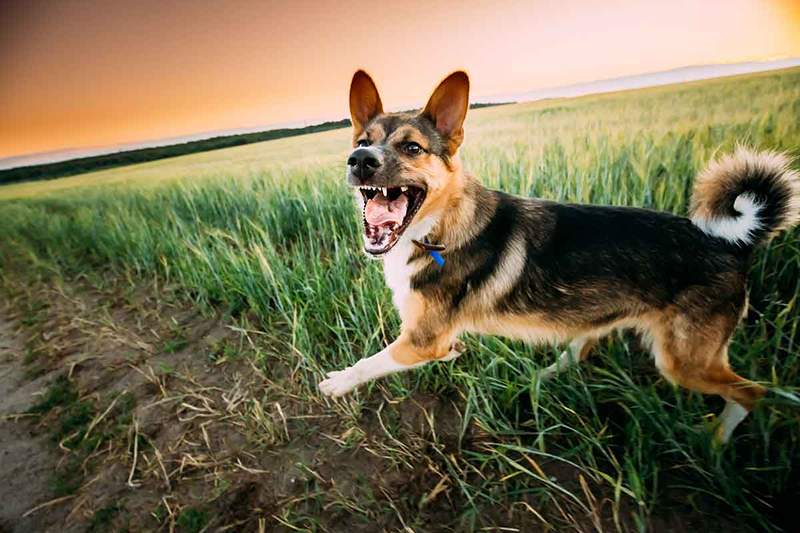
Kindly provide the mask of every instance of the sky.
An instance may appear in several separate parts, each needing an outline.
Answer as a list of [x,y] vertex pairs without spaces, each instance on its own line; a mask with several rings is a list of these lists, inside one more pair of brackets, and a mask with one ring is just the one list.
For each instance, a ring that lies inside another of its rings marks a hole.
[[0,0],[0,158],[68,149],[114,145],[222,130],[305,123],[348,117],[347,94],[353,71],[364,67],[376,80],[387,110],[421,106],[438,81],[455,69],[467,69],[472,81],[472,100],[538,89],[699,64],[738,62],[800,56],[800,0],[653,0],[538,0],[516,1],[412,0],[383,2],[223,0]]

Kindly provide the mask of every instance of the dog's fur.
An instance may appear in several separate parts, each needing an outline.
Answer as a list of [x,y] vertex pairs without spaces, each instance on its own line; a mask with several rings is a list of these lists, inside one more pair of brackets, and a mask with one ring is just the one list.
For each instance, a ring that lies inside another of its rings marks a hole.
[[[437,360],[452,359],[460,354],[456,338],[463,331],[502,335],[533,342],[571,342],[570,349],[542,373],[546,377],[586,357],[597,339],[617,328],[637,329],[653,354],[657,368],[669,381],[695,391],[720,395],[728,401],[716,437],[725,442],[766,390],[734,373],[728,365],[728,343],[747,306],[746,275],[754,247],[800,221],[800,178],[784,155],[740,150],[710,165],[696,180],[690,219],[643,209],[555,203],[486,189],[463,170],[457,152],[463,138],[463,123],[468,107],[468,77],[461,71],[448,76],[435,91],[420,113],[385,113],[371,77],[361,70],[353,78],[350,97],[354,147],[376,165],[373,175],[355,172],[352,158],[348,178],[364,210],[368,195],[358,187],[414,187],[425,192],[423,201],[393,246],[379,254],[402,321],[401,335],[383,351],[339,372],[330,372],[319,388],[327,395],[340,396],[369,380]],[[443,267],[412,240],[424,240],[445,245]]]

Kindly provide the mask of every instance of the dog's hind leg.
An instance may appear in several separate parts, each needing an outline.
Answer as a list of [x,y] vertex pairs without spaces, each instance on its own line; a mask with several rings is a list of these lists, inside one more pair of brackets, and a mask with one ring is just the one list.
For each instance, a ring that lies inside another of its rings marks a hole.
[[654,352],[657,368],[670,381],[685,388],[707,394],[716,394],[723,397],[727,403],[719,418],[719,424],[715,437],[718,442],[724,443],[728,441],[736,428],[766,393],[765,388],[738,375],[730,369],[727,352],[729,339],[733,329],[728,322],[734,318],[720,317],[701,328],[686,325],[690,323],[685,317],[680,317],[668,327],[655,334]]
[[587,359],[592,349],[597,344],[597,339],[590,337],[580,337],[573,340],[569,345],[568,349],[561,353],[556,362],[547,367],[540,372],[541,379],[549,379],[568,368]]
[[727,443],[737,426],[741,423],[755,406],[756,402],[766,393],[766,389],[738,375],[725,365],[702,369],[696,368],[682,368],[677,372],[665,373],[668,379],[686,388],[707,394],[717,394],[726,399],[726,405],[719,418],[719,424],[715,436],[716,440],[721,443]]
[[719,425],[715,437],[720,443],[727,443],[738,425],[748,416],[749,410],[733,400],[726,400],[726,405],[719,417]]

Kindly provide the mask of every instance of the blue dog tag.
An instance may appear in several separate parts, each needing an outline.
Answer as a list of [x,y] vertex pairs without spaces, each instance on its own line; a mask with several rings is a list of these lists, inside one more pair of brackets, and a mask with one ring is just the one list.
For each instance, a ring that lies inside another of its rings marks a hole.
[[435,244],[429,243],[427,237],[421,242],[417,240],[412,240],[413,243],[421,249],[427,251],[437,264],[441,267],[444,267],[445,261],[440,252],[441,251],[445,250],[445,246],[441,244]]

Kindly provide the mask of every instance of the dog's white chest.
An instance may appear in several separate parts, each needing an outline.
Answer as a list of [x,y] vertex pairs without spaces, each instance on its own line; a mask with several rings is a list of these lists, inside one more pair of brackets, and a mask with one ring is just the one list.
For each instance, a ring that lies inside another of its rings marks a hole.
[[410,293],[410,281],[415,269],[407,263],[411,254],[413,245],[409,242],[401,242],[384,257],[384,275],[387,286],[392,290],[394,306],[400,311],[404,308],[407,299]]

